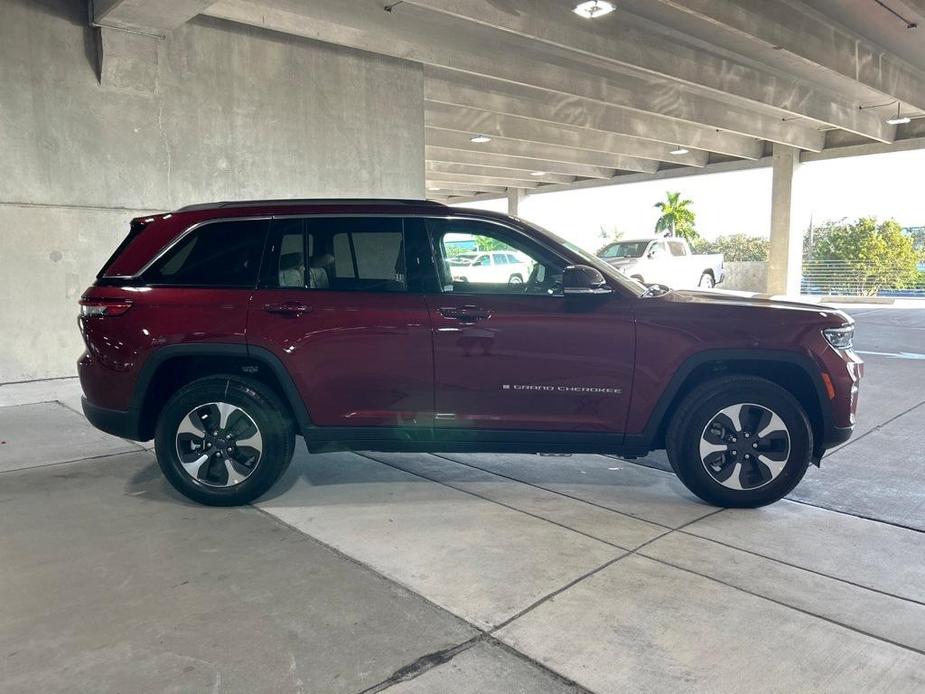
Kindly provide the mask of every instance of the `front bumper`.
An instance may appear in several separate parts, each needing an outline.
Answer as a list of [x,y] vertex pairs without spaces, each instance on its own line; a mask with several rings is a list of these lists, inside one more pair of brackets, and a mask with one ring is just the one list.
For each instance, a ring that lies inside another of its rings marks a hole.
[[841,444],[849,440],[853,433],[854,429],[854,424],[846,427],[839,427],[833,426],[828,429],[824,442],[824,447],[828,449]]
[[82,397],[81,402],[83,411],[88,421],[96,428],[106,433],[130,440],[141,440],[139,430],[139,417],[137,412],[133,410],[121,411],[98,406],[88,401],[86,397]]

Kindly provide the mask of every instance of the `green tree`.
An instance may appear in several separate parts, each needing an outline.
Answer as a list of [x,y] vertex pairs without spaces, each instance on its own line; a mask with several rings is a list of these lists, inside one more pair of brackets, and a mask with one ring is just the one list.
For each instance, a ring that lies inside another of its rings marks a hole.
[[740,233],[719,237],[712,241],[700,240],[694,244],[694,248],[697,253],[722,253],[726,261],[732,262],[751,261],[767,261],[769,249],[769,239],[745,234]]
[[826,223],[807,232],[804,237],[804,274],[808,283],[829,292],[846,292],[875,296],[881,288],[902,288],[915,284],[917,272],[917,255],[912,238],[904,234],[896,220],[887,220],[879,223],[875,218],[865,217],[850,223],[844,220]]
[[510,246],[496,239],[490,237],[478,235],[474,237],[479,251],[502,251],[513,250]]
[[694,242],[699,236],[694,228],[696,216],[691,208],[693,201],[686,199],[681,201],[679,192],[666,192],[666,201],[656,202],[655,207],[660,210],[661,214],[655,225],[655,232],[660,233],[668,232],[670,236],[678,236]]

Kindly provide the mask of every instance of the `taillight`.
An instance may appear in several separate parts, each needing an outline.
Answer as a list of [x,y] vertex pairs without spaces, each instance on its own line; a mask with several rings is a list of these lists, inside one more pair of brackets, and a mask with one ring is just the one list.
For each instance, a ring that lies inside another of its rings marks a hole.
[[81,317],[86,318],[119,316],[124,314],[132,307],[132,301],[125,299],[85,298],[80,300],[81,313]]

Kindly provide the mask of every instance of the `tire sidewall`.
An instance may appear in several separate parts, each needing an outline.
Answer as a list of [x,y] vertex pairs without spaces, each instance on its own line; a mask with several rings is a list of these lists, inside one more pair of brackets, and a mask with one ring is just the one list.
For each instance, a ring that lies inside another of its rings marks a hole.
[[[267,491],[276,481],[288,465],[292,452],[292,426],[287,420],[275,396],[256,385],[232,377],[220,378],[213,377],[193,382],[179,390],[168,402],[161,412],[156,427],[155,450],[159,466],[172,486],[192,500],[209,505],[226,506],[245,504]],[[192,478],[182,467],[176,448],[176,433],[181,420],[196,407],[211,402],[226,402],[239,408],[252,418],[260,431],[263,447],[256,469],[241,483],[232,487],[212,487]]]
[[[669,452],[670,461],[677,474],[690,490],[709,503],[727,507],[754,507],[772,503],[787,495],[801,480],[809,464],[813,448],[812,429],[803,409],[792,395],[774,384],[756,379],[745,389],[719,386],[703,393],[701,401],[689,411],[674,433]],[[707,472],[700,455],[700,440],[704,429],[718,411],[739,403],[751,403],[765,407],[777,414],[787,427],[790,438],[790,455],[784,469],[772,482],[755,489],[738,491],[724,487]]]

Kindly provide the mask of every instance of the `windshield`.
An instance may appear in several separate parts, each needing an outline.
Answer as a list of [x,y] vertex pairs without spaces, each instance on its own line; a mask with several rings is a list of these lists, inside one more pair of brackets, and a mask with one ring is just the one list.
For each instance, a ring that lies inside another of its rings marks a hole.
[[649,243],[648,239],[641,241],[635,241],[619,242],[606,247],[601,254],[601,257],[609,259],[616,258],[638,258],[642,257]]
[[518,221],[534,230],[542,236],[555,244],[563,246],[579,256],[584,263],[598,270],[606,277],[616,281],[638,297],[645,293],[646,287],[642,284],[626,276],[615,268],[594,255],[567,241],[555,234],[531,222],[518,218]]

